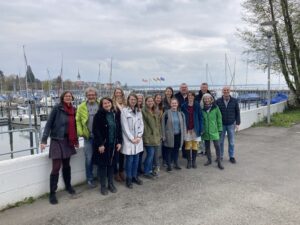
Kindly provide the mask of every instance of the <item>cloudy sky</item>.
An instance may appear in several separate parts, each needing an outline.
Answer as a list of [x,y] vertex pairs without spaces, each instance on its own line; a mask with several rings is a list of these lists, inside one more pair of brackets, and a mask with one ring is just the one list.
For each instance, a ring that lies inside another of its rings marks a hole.
[[[25,69],[22,46],[25,45],[28,61],[38,79],[47,79],[47,67],[54,78],[59,74],[62,55],[64,60],[63,77],[75,80],[79,69],[82,79],[86,81],[97,81],[99,64],[101,65],[101,82],[108,82],[110,69],[110,58],[113,57],[113,81],[118,81],[132,85],[142,85],[142,79],[160,76],[166,77],[165,85],[170,85],[185,82],[196,85],[206,80],[206,63],[210,74],[208,82],[214,84],[225,84],[225,52],[228,56],[232,71],[236,57],[236,83],[245,83],[246,77],[246,57],[240,54],[246,49],[236,36],[236,28],[244,26],[241,20],[241,0],[112,0],[43,0],[39,1],[31,0],[0,1],[0,69],[6,74],[25,74]],[[266,83],[266,77],[265,73],[250,67],[248,83]]]

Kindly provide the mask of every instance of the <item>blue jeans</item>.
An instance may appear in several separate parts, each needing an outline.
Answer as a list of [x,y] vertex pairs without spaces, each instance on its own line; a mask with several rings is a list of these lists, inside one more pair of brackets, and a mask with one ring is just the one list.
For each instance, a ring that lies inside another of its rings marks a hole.
[[234,157],[234,150],[235,132],[235,124],[231,125],[223,125],[223,130],[221,134],[220,142],[220,146],[221,158],[223,158],[224,150],[224,141],[226,132],[227,132],[228,142],[228,149],[229,157]]
[[153,161],[155,153],[156,152],[158,151],[159,146],[145,146],[146,152],[146,157],[144,161],[144,173],[146,174],[150,174],[151,170],[152,172],[153,165]]
[[89,138],[91,139],[84,139],[84,147],[85,161],[86,177],[87,181],[93,181],[94,178],[93,173],[93,165],[92,161],[93,151],[93,139]]
[[139,158],[139,154],[135,154],[137,155],[126,155],[125,165],[126,173],[126,178],[128,179],[132,179],[133,177],[137,177],[137,173]]

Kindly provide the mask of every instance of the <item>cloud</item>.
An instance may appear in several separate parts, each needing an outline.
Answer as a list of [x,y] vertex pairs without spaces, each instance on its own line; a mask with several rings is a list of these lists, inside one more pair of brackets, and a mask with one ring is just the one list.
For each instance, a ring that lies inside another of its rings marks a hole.
[[[101,64],[102,82],[108,82],[110,57],[113,57],[113,80],[119,80],[123,83],[132,84],[142,84],[142,78],[150,77],[154,74],[163,74],[166,78],[166,84],[179,84],[184,80],[193,84],[200,84],[206,77],[206,64],[209,64],[210,71],[213,83],[224,83],[224,53],[237,58],[237,76],[244,76],[242,71],[245,64],[241,59],[242,44],[235,36],[236,27],[241,25],[239,0],[224,1],[220,0],[172,0],[168,1],[152,0],[69,0],[62,1],[54,0],[33,1],[12,0],[0,2],[1,13],[0,18],[1,33],[0,38],[0,69],[7,73],[25,73],[22,46],[25,45],[29,62],[38,78],[43,79],[47,78],[46,68],[50,69],[54,76],[59,73],[62,53],[64,58],[64,77],[75,80],[79,68],[82,80],[91,81],[96,81],[98,76],[98,65]],[[252,73],[261,74],[253,69]]]

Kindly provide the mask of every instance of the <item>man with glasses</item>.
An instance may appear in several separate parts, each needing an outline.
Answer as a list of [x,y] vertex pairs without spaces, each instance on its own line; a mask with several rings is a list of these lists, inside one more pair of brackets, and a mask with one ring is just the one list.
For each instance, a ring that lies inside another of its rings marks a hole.
[[222,117],[223,129],[220,140],[220,147],[221,155],[220,153],[221,160],[223,159],[224,147],[224,141],[226,132],[227,132],[228,140],[228,145],[229,161],[234,164],[236,160],[234,156],[234,149],[235,131],[238,131],[240,123],[240,112],[239,105],[237,99],[231,96],[230,93],[230,87],[226,86],[222,89],[223,96],[216,101],[216,103],[221,111]]
[[85,92],[85,93],[87,100],[81,103],[78,107],[76,115],[76,120],[77,132],[78,136],[83,137],[84,139],[85,166],[86,170],[86,175],[87,183],[90,188],[95,188],[96,186],[94,182],[93,169],[92,157],[93,153],[93,139],[92,128],[94,116],[98,110],[99,104],[97,100],[97,91],[96,89],[92,87],[88,87]]

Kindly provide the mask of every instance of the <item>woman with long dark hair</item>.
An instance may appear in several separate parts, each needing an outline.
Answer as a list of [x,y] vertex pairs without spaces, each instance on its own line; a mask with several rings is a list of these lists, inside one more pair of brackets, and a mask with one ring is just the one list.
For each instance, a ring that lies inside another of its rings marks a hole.
[[98,173],[101,186],[100,190],[103,195],[108,195],[108,190],[113,193],[118,192],[113,182],[113,177],[114,167],[117,162],[119,152],[121,148],[122,139],[122,135],[120,119],[120,111],[115,111],[113,105],[112,99],[108,97],[105,97],[100,100],[99,109],[95,116],[93,123],[94,147],[94,161],[98,166]]
[[187,132],[185,135],[185,148],[187,159],[187,169],[193,168],[197,168],[196,160],[199,142],[201,140],[201,136],[203,129],[203,123],[202,110],[199,103],[195,101],[195,93],[189,90],[188,95],[188,101],[183,103],[181,107],[182,112],[185,114]]
[[66,189],[69,194],[74,195],[75,191],[71,185],[71,174],[70,159],[71,155],[76,154],[75,148],[79,147],[78,141],[75,118],[76,113],[76,109],[73,107],[72,102],[75,99],[70,91],[64,91],[60,97],[60,103],[54,106],[50,114],[46,124],[42,138],[40,149],[44,150],[46,146],[49,135],[51,139],[50,144],[49,152],[49,156],[52,160],[52,170],[50,176],[50,189],[49,202],[52,204],[57,204],[58,202],[56,196],[57,185],[59,177],[59,172],[62,165],[63,180],[65,184]]
[[166,87],[165,91],[164,92],[164,98],[162,103],[163,107],[164,112],[165,111],[171,108],[171,100],[174,96],[174,92],[172,87]]

